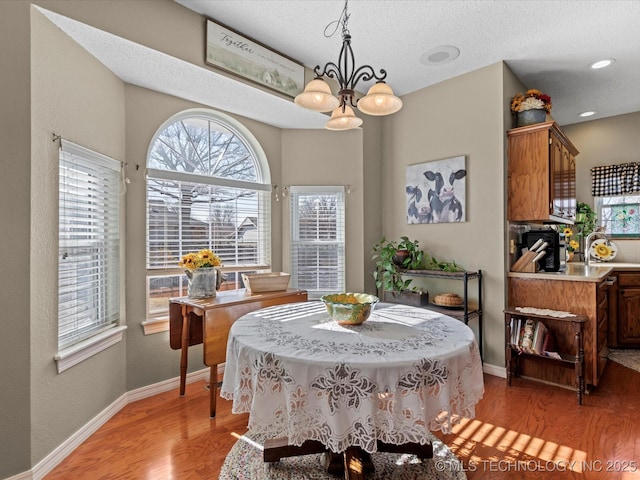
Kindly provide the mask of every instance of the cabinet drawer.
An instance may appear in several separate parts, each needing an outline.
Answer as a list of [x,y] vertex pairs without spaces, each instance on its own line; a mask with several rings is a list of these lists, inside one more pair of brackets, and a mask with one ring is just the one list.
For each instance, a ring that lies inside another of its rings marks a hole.
[[620,286],[640,286],[640,272],[618,272],[618,281]]

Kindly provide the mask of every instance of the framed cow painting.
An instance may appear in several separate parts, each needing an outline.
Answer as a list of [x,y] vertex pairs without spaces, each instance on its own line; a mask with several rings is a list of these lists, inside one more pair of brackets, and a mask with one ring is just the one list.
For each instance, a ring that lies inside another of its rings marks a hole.
[[406,168],[406,192],[407,220],[409,224],[442,223],[466,222],[466,171],[465,156],[460,156],[440,160],[411,165]]

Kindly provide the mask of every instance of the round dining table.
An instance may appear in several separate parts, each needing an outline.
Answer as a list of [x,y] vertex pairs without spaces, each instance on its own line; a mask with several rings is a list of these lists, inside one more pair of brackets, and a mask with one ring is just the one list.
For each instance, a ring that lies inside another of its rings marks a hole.
[[376,452],[380,443],[395,445],[429,443],[429,431],[448,431],[463,418],[474,418],[476,405],[484,393],[482,364],[474,332],[461,321],[431,310],[403,305],[378,303],[367,321],[358,326],[341,326],[330,318],[323,303],[311,301],[270,307],[246,314],[232,325],[227,345],[226,362],[220,396],[232,402],[232,413],[249,413],[249,430],[273,438],[286,438],[289,445],[299,446],[308,441],[317,441],[333,452],[344,452],[351,447],[359,447],[366,452]]

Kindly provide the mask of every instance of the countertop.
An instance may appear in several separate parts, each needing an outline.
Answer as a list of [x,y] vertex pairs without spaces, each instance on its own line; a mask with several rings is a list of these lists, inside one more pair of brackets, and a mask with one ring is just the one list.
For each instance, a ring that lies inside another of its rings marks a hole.
[[508,272],[508,278],[519,278],[566,281],[598,282],[604,280],[612,271],[627,270],[640,270],[640,263],[625,263],[617,262],[597,263],[593,262],[588,266],[581,262],[570,262],[566,264],[566,270],[562,272],[545,272],[541,271],[536,273]]

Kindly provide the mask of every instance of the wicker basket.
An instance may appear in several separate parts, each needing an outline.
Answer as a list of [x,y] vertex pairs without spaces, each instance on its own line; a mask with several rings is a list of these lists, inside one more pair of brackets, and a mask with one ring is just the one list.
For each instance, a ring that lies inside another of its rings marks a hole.
[[282,291],[287,289],[290,278],[290,274],[281,272],[272,272],[274,273],[252,274],[242,274],[242,278],[246,289],[249,293],[257,293],[277,291]]

